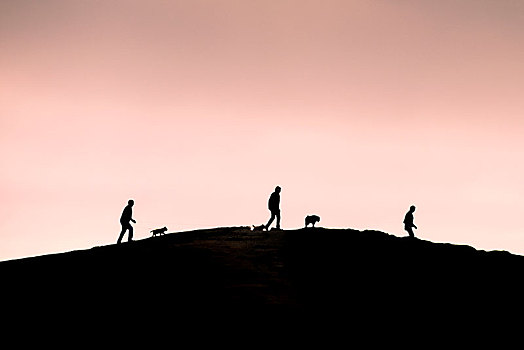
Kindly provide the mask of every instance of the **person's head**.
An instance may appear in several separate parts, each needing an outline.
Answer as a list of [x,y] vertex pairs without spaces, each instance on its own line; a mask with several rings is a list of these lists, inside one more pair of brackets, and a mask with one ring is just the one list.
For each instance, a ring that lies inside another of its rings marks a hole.
[[410,208],[410,212],[414,212],[416,208],[413,204]]
[[278,186],[275,188],[275,192],[280,193],[281,192],[281,188],[282,187]]
[[131,206],[135,205],[134,204],[134,202],[132,199],[128,201],[128,205]]

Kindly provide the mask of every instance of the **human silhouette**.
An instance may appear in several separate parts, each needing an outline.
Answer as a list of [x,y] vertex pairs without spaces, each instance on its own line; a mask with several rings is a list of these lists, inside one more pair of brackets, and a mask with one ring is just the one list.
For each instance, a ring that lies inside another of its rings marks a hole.
[[269,200],[268,201],[268,209],[269,209],[271,213],[271,217],[268,222],[266,226],[266,230],[269,230],[270,225],[271,225],[275,218],[275,216],[277,220],[276,225],[276,229],[280,231],[280,207],[279,209],[280,201],[280,195],[281,189],[278,185],[270,196]]
[[132,208],[134,204],[134,200],[129,200],[127,205],[124,209],[121,216],[120,221],[122,228],[120,235],[117,241],[117,244],[120,244],[124,235],[127,230],[129,231],[128,237],[128,241],[131,242],[133,237],[133,228],[130,223],[131,220],[133,223],[137,223],[136,222],[132,217]]
[[412,205],[409,210],[406,214],[403,222],[405,230],[406,230],[411,238],[415,238],[413,231],[413,228],[417,229],[417,226],[413,223],[414,217],[413,218],[413,213],[416,209],[414,205]]

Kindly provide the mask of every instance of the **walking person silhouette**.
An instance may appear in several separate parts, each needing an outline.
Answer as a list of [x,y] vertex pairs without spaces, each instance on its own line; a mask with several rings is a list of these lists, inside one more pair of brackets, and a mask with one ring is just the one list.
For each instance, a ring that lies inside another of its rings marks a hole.
[[117,244],[120,244],[124,235],[127,230],[129,231],[128,238],[128,242],[131,242],[133,237],[133,228],[130,223],[131,220],[133,223],[137,223],[136,222],[132,217],[132,208],[134,204],[134,200],[129,200],[127,205],[124,209],[121,216],[120,221],[122,228],[120,235],[117,241]]
[[413,213],[416,209],[414,205],[412,205],[409,210],[406,214],[403,222],[405,230],[406,230],[411,238],[415,238],[413,231],[413,228],[417,229],[417,227],[413,222],[414,218]]
[[280,210],[279,206],[280,202],[280,195],[281,189],[278,185],[270,196],[269,200],[268,201],[268,209],[269,209],[271,213],[271,217],[266,226],[266,230],[269,230],[270,225],[271,225],[275,218],[275,216],[277,220],[276,225],[276,229],[280,231]]

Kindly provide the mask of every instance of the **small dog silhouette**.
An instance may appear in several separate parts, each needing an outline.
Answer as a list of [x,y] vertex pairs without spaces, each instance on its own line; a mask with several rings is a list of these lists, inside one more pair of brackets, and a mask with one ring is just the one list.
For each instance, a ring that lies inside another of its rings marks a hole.
[[263,225],[257,226],[253,225],[252,227],[252,231],[264,231],[265,229],[265,225],[261,224]]
[[312,227],[315,227],[315,223],[319,222],[320,221],[320,217],[316,215],[307,215],[305,219],[305,227],[308,227],[309,224],[312,224]]
[[167,227],[162,227],[164,228],[155,229],[151,231],[149,232],[151,232],[153,237],[157,235],[157,234],[160,235],[164,235],[167,230]]

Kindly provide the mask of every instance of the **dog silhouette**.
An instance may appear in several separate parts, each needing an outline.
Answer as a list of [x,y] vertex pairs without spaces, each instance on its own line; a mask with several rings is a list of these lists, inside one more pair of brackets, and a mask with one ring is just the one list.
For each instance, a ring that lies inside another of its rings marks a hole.
[[316,215],[307,215],[305,219],[305,227],[308,227],[309,224],[312,224],[312,227],[315,227],[315,223],[319,222],[320,221],[320,217]]
[[151,232],[153,237],[157,235],[157,234],[160,235],[164,235],[167,230],[167,227],[162,227],[164,228],[155,229],[151,231],[149,232]]
[[261,224],[263,225],[258,226],[252,225],[252,231],[264,231],[266,229],[265,225]]

